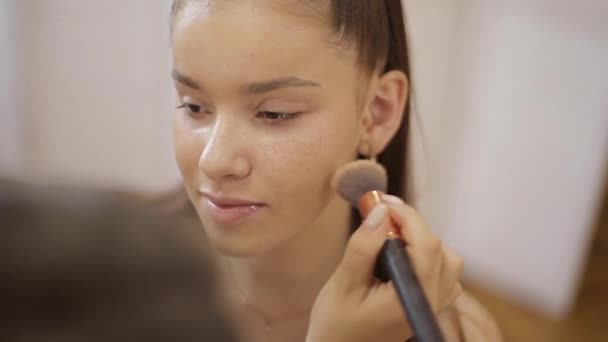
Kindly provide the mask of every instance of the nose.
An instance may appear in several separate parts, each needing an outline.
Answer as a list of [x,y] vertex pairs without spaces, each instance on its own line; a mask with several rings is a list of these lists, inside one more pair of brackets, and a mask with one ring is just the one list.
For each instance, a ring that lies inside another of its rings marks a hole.
[[210,179],[216,181],[224,179],[240,179],[249,175],[251,171],[251,166],[246,154],[247,139],[245,138],[246,134],[240,134],[236,128],[238,124],[217,120],[213,128],[205,146],[201,154],[198,165],[200,170]]

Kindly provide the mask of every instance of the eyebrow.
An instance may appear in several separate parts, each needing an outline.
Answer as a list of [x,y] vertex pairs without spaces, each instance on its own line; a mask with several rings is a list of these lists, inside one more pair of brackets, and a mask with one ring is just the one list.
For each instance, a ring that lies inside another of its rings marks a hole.
[[266,93],[277,89],[289,87],[320,87],[320,84],[309,80],[305,80],[294,76],[281,78],[260,82],[254,83],[247,85],[246,89],[248,93],[257,94]]
[[[245,86],[245,92],[253,94],[260,94],[270,92],[281,88],[294,87],[320,87],[320,84],[316,82],[299,78],[294,76],[287,77],[279,78],[266,81],[252,83]],[[197,82],[188,76],[182,74],[176,70],[172,70],[172,78],[176,81],[194,89],[200,90],[204,88]]]
[[203,88],[198,83],[191,78],[182,74],[176,70],[174,68],[171,75],[174,80],[187,86],[194,89],[200,90]]

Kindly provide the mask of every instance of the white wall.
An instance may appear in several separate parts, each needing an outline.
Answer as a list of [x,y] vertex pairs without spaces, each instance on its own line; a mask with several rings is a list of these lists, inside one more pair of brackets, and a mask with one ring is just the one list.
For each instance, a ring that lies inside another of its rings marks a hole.
[[18,174],[21,166],[21,155],[22,157],[19,117],[17,109],[16,90],[17,83],[15,78],[16,60],[16,46],[14,25],[15,0],[0,0],[0,176],[9,176],[13,177]]
[[55,182],[144,189],[149,190],[165,188],[179,180],[172,154],[170,126],[174,98],[170,78],[168,16],[169,0],[102,1],[90,0],[21,1],[18,10],[20,37],[23,41],[23,74],[25,85],[22,112],[27,121],[26,162],[29,177],[42,182]]
[[413,191],[410,198],[425,212],[429,212],[428,221],[440,233],[445,225],[441,214],[449,203],[446,193],[454,181],[453,166],[458,160],[456,152],[459,148],[462,130],[468,117],[464,105],[470,94],[460,85],[469,74],[461,67],[468,62],[467,54],[477,48],[478,36],[469,34],[467,25],[479,18],[479,1],[455,0],[404,0],[413,76],[411,100],[413,104],[412,129],[412,170],[414,177]]
[[[419,102],[427,107],[418,114],[431,123],[425,127],[430,146],[424,187],[420,191],[420,204],[436,230],[465,257],[467,276],[548,314],[560,316],[567,312],[573,302],[588,247],[601,189],[608,166],[608,99],[605,95],[608,88],[608,2],[597,0],[579,1],[467,1],[409,0],[409,17],[417,17],[418,40],[433,39],[435,43],[418,43],[417,57],[434,54],[435,58],[417,58],[419,73],[436,74],[436,80],[447,79],[444,85],[430,83],[428,78],[419,81]],[[451,20],[441,20],[442,15],[449,15]]]

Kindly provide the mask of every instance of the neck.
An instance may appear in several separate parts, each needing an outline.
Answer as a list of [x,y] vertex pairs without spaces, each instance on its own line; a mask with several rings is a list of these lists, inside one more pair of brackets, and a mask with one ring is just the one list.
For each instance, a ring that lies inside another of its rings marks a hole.
[[319,291],[334,271],[343,256],[344,248],[350,232],[350,206],[337,198],[331,201],[317,220],[310,227],[279,247],[255,258],[237,258],[223,257],[227,267],[228,278],[247,306],[256,311],[268,321],[272,321],[309,312]]

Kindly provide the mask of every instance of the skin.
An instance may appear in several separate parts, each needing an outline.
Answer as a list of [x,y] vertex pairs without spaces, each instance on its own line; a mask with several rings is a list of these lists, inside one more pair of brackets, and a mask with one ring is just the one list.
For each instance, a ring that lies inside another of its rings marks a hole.
[[[359,305],[363,299],[374,304],[362,307],[359,318],[394,313],[365,332],[385,331],[390,340],[400,341],[411,335],[390,285],[373,283],[368,265],[373,264],[386,232],[375,233],[375,238],[363,235],[371,231],[362,229],[350,238],[349,225],[349,205],[337,196],[330,186],[331,178],[338,167],[354,159],[357,153],[375,155],[384,149],[399,128],[407,98],[408,82],[405,74],[395,71],[366,77],[357,62],[356,49],[339,41],[328,25],[317,16],[301,15],[290,2],[244,0],[189,4],[176,19],[173,29],[174,76],[180,109],[175,112],[174,129],[176,156],[189,195],[203,223],[211,243],[218,250],[226,277],[227,292],[235,298],[235,314],[242,317],[245,341],[313,341],[353,341],[349,335],[362,328],[354,324],[347,335],[318,322],[330,322],[341,316],[340,308]],[[459,281],[463,261],[442,246],[413,209],[398,201],[384,208],[384,219],[391,215],[401,228],[425,290],[439,315],[450,311],[462,292]],[[204,201],[207,194],[243,198],[263,205],[262,209],[244,222],[228,226],[214,221]],[[356,284],[358,296],[343,296],[349,284]],[[443,319],[457,327],[456,319]]]
[[[210,116],[192,117],[183,109],[175,114],[175,142],[177,159],[188,191],[212,243],[224,257],[227,273],[237,275],[234,284],[247,300],[269,320],[310,308],[320,288],[333,271],[341,256],[348,229],[348,206],[332,192],[329,186],[332,174],[337,167],[354,158],[358,148],[361,132],[354,95],[357,74],[354,57],[346,62],[342,56],[347,52],[337,50],[327,39],[329,32],[321,29],[309,29],[306,22],[294,26],[293,18],[273,9],[252,3],[242,5],[208,9],[188,9],[191,18],[197,10],[196,20],[177,21],[173,36],[175,70],[198,82],[203,90],[197,90],[176,81],[178,97],[213,109]],[[214,193],[245,198],[266,204],[265,208],[253,219],[234,229],[225,229],[212,221],[202,205],[198,188],[205,188]],[[313,81],[320,86],[285,87],[268,93],[250,94],[242,91],[251,84],[292,77]],[[291,120],[274,122],[261,115],[262,111],[302,112]]]

